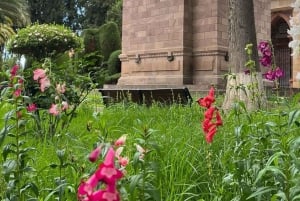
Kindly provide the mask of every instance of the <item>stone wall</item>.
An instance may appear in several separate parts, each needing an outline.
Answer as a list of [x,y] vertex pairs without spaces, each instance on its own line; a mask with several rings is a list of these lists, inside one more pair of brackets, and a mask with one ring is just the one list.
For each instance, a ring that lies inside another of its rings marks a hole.
[[[228,66],[227,62],[228,32],[228,0],[123,0],[122,54],[120,56],[122,63],[122,74],[118,84],[121,85],[180,85],[193,84],[206,89],[212,84],[224,87],[224,83],[223,74],[227,72]],[[263,39],[270,39],[270,17],[271,13],[270,6],[270,0],[255,0],[255,11],[258,40]]]

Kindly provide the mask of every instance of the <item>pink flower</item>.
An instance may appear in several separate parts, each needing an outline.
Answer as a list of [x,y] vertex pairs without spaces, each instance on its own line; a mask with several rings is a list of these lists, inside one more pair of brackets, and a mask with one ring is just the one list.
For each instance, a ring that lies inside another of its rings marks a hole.
[[29,104],[26,109],[27,109],[28,112],[35,112],[37,109],[36,104],[32,103],[33,104]]
[[139,145],[137,144],[135,144],[136,148],[140,155],[139,158],[142,159],[144,158],[146,151],[146,150]]
[[57,105],[58,104],[52,104],[50,110],[49,108],[49,113],[55,116],[59,115],[59,111]]
[[283,70],[278,67],[275,69],[275,77],[278,78],[282,77],[284,73]]
[[66,93],[65,92],[66,89],[65,88],[65,83],[63,84],[57,84],[56,87],[56,92],[60,94]]
[[37,69],[33,71],[34,75],[33,78],[36,82],[38,79],[44,78],[46,75],[46,70],[42,69]]
[[115,157],[118,158],[119,158],[124,148],[125,147],[118,147],[115,152]]
[[44,77],[39,80],[40,85],[40,89],[42,92],[46,91],[44,90],[50,86],[50,79],[49,81],[48,77],[44,76],[46,77]]
[[69,107],[68,103],[66,101],[62,101],[62,111],[67,110]]
[[101,152],[101,147],[103,146],[99,146],[91,152],[89,156],[89,160],[92,162],[95,162],[98,158]]
[[125,135],[123,135],[118,139],[115,141],[115,146],[123,146],[125,143],[127,136],[128,135],[123,134]]
[[21,95],[21,91],[23,90],[19,89],[16,89],[13,94],[15,97],[19,97]]
[[129,162],[129,158],[127,157],[119,157],[118,160],[119,164],[124,167],[127,166]]

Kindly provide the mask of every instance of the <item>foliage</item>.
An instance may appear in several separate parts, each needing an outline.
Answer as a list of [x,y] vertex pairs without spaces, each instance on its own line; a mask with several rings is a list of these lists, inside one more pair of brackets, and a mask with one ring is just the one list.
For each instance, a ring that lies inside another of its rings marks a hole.
[[120,31],[122,30],[122,10],[123,0],[115,0],[115,2],[110,8],[107,12],[106,22],[107,21],[111,21],[115,22],[118,26]]
[[116,50],[119,50],[121,46],[121,42],[120,33],[117,25],[113,22],[108,22],[100,27],[99,29],[99,33],[101,53],[104,57],[105,60],[107,60],[112,52]]
[[110,9],[111,11],[113,6],[120,0],[110,0],[102,1],[94,0],[90,1],[82,0],[28,0],[30,11],[31,17],[31,21],[35,23],[37,22],[42,24],[47,23],[47,24],[51,23],[63,25],[69,27],[74,31],[80,31],[84,29],[98,27],[104,24],[106,19],[107,13]]
[[111,53],[107,62],[107,66],[108,72],[109,75],[113,75],[117,73],[120,73],[121,71],[121,63],[119,57],[120,53],[121,55],[121,50],[117,50]]
[[28,7],[25,0],[2,0],[0,3],[0,11],[1,9],[0,16],[0,44],[1,48],[2,46],[9,38],[10,37],[15,34],[15,28],[20,27],[22,27],[30,23],[29,13],[28,11]]
[[99,29],[97,28],[90,28],[82,31],[83,44],[84,44],[85,52],[88,53],[99,51],[100,51],[101,47],[100,46],[100,42]]
[[24,0],[1,0],[0,3],[0,11],[1,9],[0,16],[0,23],[2,23],[7,24],[7,23],[14,26],[15,28],[20,27],[22,27],[30,23],[30,19],[29,15],[27,2]]
[[18,54],[22,54],[36,57],[38,59],[44,58],[50,56],[51,54],[55,54],[62,53],[72,48],[76,48],[81,47],[81,39],[74,33],[69,29],[61,25],[57,25],[51,24],[50,25],[44,24],[35,24],[19,30],[17,34],[12,37],[8,42],[7,46],[8,50],[14,53]]

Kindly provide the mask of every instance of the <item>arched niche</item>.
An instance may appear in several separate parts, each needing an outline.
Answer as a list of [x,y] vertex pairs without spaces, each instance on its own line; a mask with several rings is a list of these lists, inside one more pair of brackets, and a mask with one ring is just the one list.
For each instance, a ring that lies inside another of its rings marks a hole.
[[277,67],[278,66],[284,70],[284,75],[281,79],[280,77],[279,83],[281,88],[285,88],[290,87],[290,81],[292,77],[292,63],[291,52],[291,48],[287,47],[291,39],[288,33],[287,32],[289,28],[289,25],[288,16],[283,14],[277,14],[272,16],[271,27],[271,38],[274,49],[275,59]]

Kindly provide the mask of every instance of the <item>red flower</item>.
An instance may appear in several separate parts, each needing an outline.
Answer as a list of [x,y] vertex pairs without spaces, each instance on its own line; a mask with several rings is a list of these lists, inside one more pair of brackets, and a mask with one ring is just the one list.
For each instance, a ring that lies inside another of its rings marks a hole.
[[197,101],[200,106],[208,108],[215,102],[214,93],[214,89],[212,86],[207,96],[203,98],[198,99]]
[[197,101],[200,106],[207,108],[207,109],[204,114],[204,119],[202,123],[202,128],[205,134],[205,136],[207,143],[211,143],[213,140],[213,138],[217,131],[217,126],[219,126],[223,124],[220,114],[217,108],[211,105],[215,102],[214,93],[214,89],[212,86],[207,96],[203,98],[201,98]]

